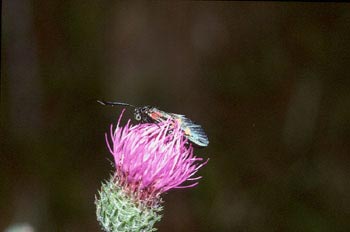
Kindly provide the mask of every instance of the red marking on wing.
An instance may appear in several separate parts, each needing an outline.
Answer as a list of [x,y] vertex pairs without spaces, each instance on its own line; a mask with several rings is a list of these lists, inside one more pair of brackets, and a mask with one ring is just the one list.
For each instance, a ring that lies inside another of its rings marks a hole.
[[160,114],[156,112],[152,112],[151,114],[150,112],[150,117],[155,120],[159,119],[161,116]]

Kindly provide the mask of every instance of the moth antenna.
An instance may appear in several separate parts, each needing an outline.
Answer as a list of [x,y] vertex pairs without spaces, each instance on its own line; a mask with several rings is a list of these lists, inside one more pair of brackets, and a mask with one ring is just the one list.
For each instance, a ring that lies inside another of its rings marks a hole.
[[127,103],[116,102],[104,101],[98,100],[96,101],[102,105],[107,106],[107,105],[112,106],[118,105],[125,106],[129,106],[135,108],[136,108],[135,106]]

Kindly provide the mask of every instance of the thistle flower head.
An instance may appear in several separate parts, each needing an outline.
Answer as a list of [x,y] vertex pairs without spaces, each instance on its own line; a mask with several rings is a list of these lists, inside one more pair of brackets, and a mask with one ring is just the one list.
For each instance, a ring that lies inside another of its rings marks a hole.
[[162,208],[160,194],[173,188],[188,188],[197,185],[199,177],[193,177],[201,167],[208,162],[195,156],[194,157],[192,145],[188,143],[180,126],[174,120],[170,120],[159,123],[147,123],[132,125],[129,120],[124,127],[119,125],[124,111],[120,115],[116,128],[111,125],[109,134],[105,135],[108,149],[113,156],[116,170],[111,179],[102,185],[101,190],[95,201],[97,219],[101,225],[102,229],[108,232],[123,231],[155,231],[154,224],[160,220]]
[[[114,130],[111,124],[110,131],[110,137],[111,143],[106,133],[107,145],[114,159],[116,170],[116,174],[120,181],[126,186],[128,190],[138,195],[141,200],[146,200],[151,197],[158,197],[160,194],[173,188],[185,188],[192,187],[198,184],[197,180],[201,177],[193,177],[200,167],[202,167],[206,162],[199,164],[202,159],[194,156],[192,145],[188,144],[181,128],[178,124],[171,120],[159,123],[147,123],[131,125],[129,120],[125,126],[119,127],[122,113]],[[186,185],[181,185],[186,181],[192,182]]]

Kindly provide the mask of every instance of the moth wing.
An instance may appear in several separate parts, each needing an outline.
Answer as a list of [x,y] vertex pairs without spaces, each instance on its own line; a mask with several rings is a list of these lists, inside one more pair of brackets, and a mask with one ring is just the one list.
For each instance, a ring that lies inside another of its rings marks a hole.
[[147,117],[151,120],[148,121],[152,122],[156,122],[157,123],[165,121],[170,117],[169,114],[154,107],[154,108],[151,109],[150,112],[147,113]]
[[181,127],[190,141],[198,145],[199,146],[205,147],[208,146],[209,142],[209,140],[203,128],[199,125],[195,123],[194,122],[183,115],[175,115],[179,118],[181,126]]

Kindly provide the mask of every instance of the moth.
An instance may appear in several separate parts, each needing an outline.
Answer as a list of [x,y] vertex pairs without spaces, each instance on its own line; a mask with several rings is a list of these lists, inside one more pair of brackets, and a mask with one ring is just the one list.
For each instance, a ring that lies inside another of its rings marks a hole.
[[126,103],[117,102],[103,101],[98,100],[97,102],[103,105],[107,105],[114,106],[118,105],[121,106],[125,106],[134,108],[134,116],[135,120],[139,121],[142,123],[157,123],[166,121],[170,119],[178,123],[186,138],[191,142],[196,145],[200,147],[207,147],[209,143],[208,137],[201,126],[195,123],[184,115],[166,112],[152,106],[143,106],[139,107]]

